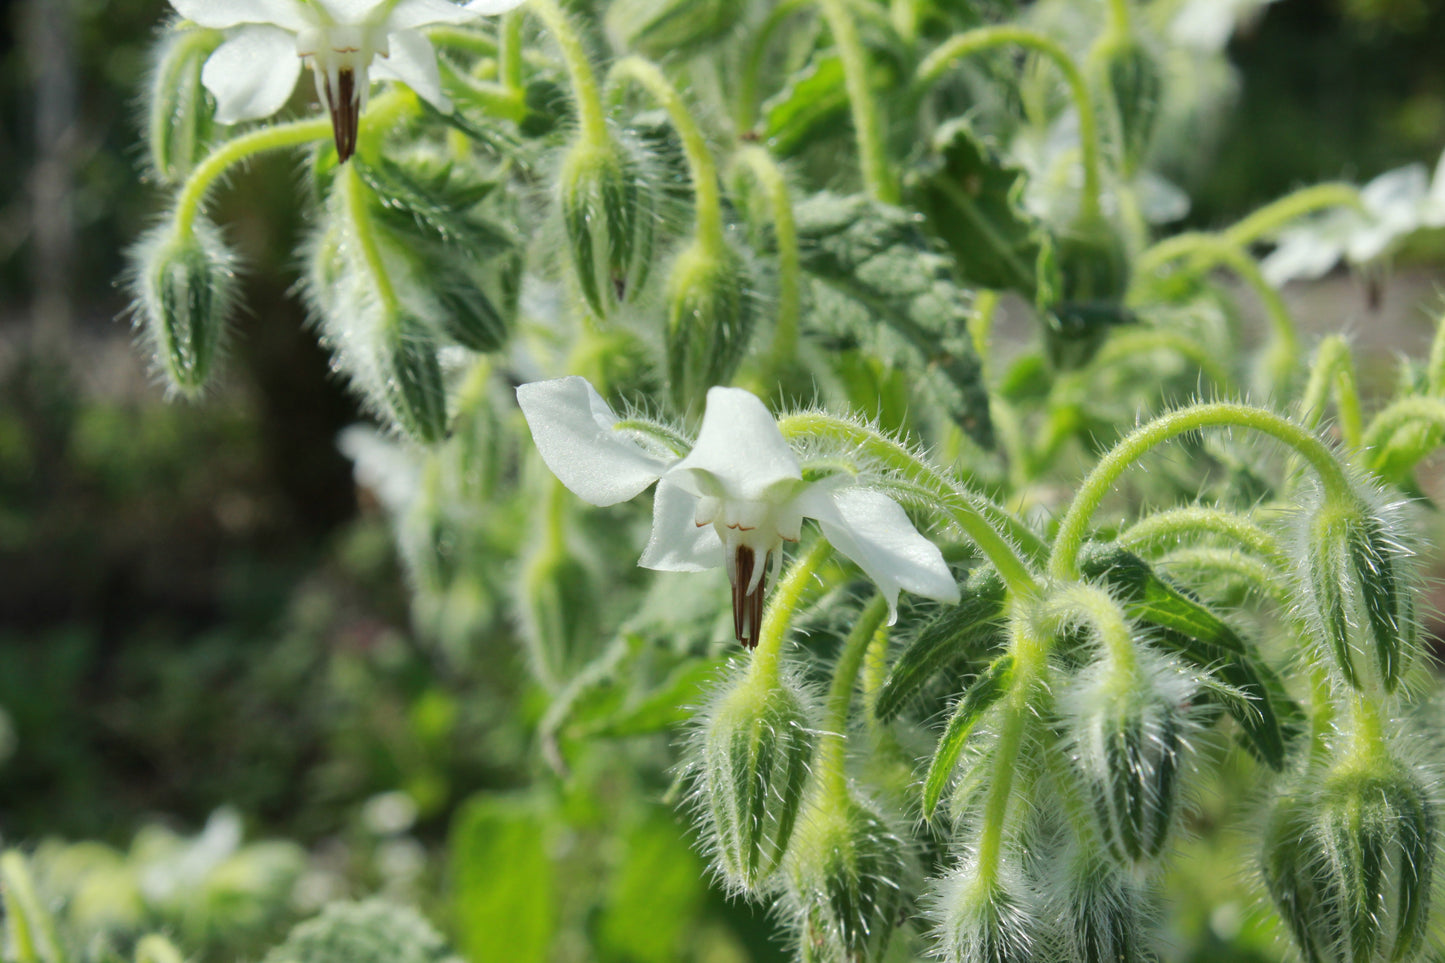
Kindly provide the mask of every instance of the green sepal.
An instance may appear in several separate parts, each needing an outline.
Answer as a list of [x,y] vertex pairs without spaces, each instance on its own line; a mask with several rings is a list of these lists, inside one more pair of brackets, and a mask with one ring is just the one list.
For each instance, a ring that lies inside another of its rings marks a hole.
[[384,156],[369,158],[358,155],[350,161],[362,179],[375,194],[383,210],[388,228],[401,235],[463,247],[470,257],[481,259],[516,244],[511,231],[476,215],[472,209],[489,195],[496,185],[492,182],[467,178],[448,164],[425,170],[410,169]]
[[1000,644],[1003,638],[1002,618],[1004,609],[1005,584],[994,569],[978,569],[971,574],[958,605],[943,608],[938,615],[924,626],[899,656],[879,690],[874,709],[875,716],[884,722],[893,719],[902,709],[937,672],[960,659],[979,660]]
[[1160,577],[1144,559],[1115,545],[1087,545],[1080,558],[1080,571],[1086,579],[1106,584],[1124,605],[1129,618],[1154,631],[1153,641],[1160,647],[1213,674],[1243,697],[1225,699],[1226,710],[1235,718],[1253,752],[1273,769],[1283,770],[1289,733],[1284,720],[1300,720],[1304,715],[1257,653],[1230,626],[1178,587]]
[[438,346],[427,325],[413,315],[403,312],[394,317],[384,328],[377,358],[387,409],[396,423],[408,436],[421,443],[432,444],[444,441],[448,433],[447,395],[445,382],[437,355]]
[[946,729],[937,746],[924,781],[922,800],[924,819],[931,819],[955,769],[969,737],[985,711],[994,705],[1011,687],[1014,675],[1014,656],[1006,654],[996,659],[973,680],[957,703]]
[[164,184],[179,184],[187,177],[206,153],[215,132],[215,98],[203,85],[201,75],[205,62],[225,38],[220,30],[187,29],[172,32],[161,40],[152,79],[148,110],[148,143],[151,165]]

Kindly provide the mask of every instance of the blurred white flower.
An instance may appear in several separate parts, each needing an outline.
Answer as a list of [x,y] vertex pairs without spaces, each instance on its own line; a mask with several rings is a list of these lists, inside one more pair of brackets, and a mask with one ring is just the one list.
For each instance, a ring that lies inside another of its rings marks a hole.
[[355,151],[358,117],[365,105],[372,76],[402,82],[442,111],[451,108],[442,90],[433,47],[419,29],[430,25],[463,23],[478,16],[503,12],[519,5],[522,0],[476,0],[460,6],[447,0],[170,0],[179,14],[201,26],[228,31],[227,38],[204,65],[201,79],[217,100],[217,121],[228,124],[267,117],[281,108],[293,92],[304,59],[313,68],[320,97],[331,113],[338,152],[343,162]]
[[738,640],[750,648],[757,644],[769,568],[777,569],[783,541],[798,541],[804,516],[816,519],[829,543],[860,566],[886,596],[893,616],[900,588],[941,601],[958,602],[959,590],[937,547],[918,533],[902,508],[888,496],[864,487],[852,475],[833,475],[813,482],[804,479],[801,465],[761,400],[743,389],[716,387],[709,390],[697,443],[685,457],[646,448],[630,433],[615,429],[619,419],[586,379],[570,377],[519,386],[517,397],[543,460],[565,486],[592,505],[606,506],[632,498],[657,481],[652,536],[638,564],[660,571],[699,571],[724,565],[732,583],[735,629]]

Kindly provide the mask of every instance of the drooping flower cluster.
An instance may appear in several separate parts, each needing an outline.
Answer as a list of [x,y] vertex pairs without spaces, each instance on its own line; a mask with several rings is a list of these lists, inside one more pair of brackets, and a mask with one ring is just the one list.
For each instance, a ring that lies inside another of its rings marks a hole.
[[709,391],[697,443],[684,458],[653,452],[616,427],[620,420],[586,379],[570,377],[520,386],[516,394],[543,460],[565,486],[592,505],[606,506],[632,498],[657,481],[652,536],[638,564],[660,571],[699,571],[725,565],[732,585],[735,627],[738,640],[750,648],[757,644],[769,571],[780,563],[782,542],[799,540],[804,517],[816,519],[829,542],[863,569],[886,596],[892,611],[901,588],[938,601],[957,602],[960,593],[937,547],[918,533],[896,501],[863,485],[852,475],[832,475],[816,481],[805,480],[800,462],[762,402],[744,389],[715,387]]
[[372,77],[400,81],[441,111],[451,109],[442,88],[434,50],[420,28],[443,24],[459,24],[483,15],[500,13],[518,6],[522,0],[474,0],[460,7],[449,0],[172,0],[172,5],[184,17],[201,26],[229,31],[227,37],[203,66],[202,81],[217,100],[216,120],[227,125],[267,117],[279,110],[290,97],[305,61],[314,71],[319,97],[331,113],[338,153],[343,163],[355,150],[359,116],[366,104]]

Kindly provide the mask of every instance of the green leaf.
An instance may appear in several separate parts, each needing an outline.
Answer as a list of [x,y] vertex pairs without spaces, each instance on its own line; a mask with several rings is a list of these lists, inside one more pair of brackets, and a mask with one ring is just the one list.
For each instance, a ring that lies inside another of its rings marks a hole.
[[1038,221],[1024,211],[1021,201],[1026,175],[1020,168],[1007,165],[974,134],[966,120],[949,121],[936,131],[928,159],[906,179],[910,203],[924,213],[928,230],[947,244],[963,281],[991,289],[1016,291],[1031,302],[1035,301],[1038,282],[1036,268],[1044,238],[1043,229]]
[[683,836],[681,827],[666,809],[657,809],[629,831],[622,841],[622,861],[610,881],[597,932],[601,960],[624,963],[673,963],[689,945],[706,892],[706,868]]
[[1005,584],[993,569],[976,571],[970,578],[959,605],[945,608],[912,639],[894,664],[879,692],[874,712],[878,719],[885,721],[892,719],[937,672],[960,658],[977,659],[995,647],[1002,639],[1002,619]]
[[450,177],[450,168],[430,172],[430,176],[421,176],[384,156],[368,161],[358,156],[352,159],[361,178],[375,193],[387,215],[388,226],[399,233],[427,240],[462,245],[474,256],[483,257],[516,245],[512,232],[470,212],[492,188],[484,182],[467,183],[464,179]]
[[841,57],[834,53],[816,57],[791,77],[785,87],[764,103],[760,136],[768,145],[772,153],[781,158],[791,158],[813,143],[842,127],[848,120],[849,105]]
[[1013,679],[1014,659],[1012,655],[1006,654],[997,659],[971,683],[959,701],[944,733],[937,746],[925,780],[923,794],[923,813],[925,819],[931,819],[954,771],[969,736],[984,713],[1006,693]]
[[452,916],[458,947],[471,963],[546,963],[556,925],[557,888],[548,842],[550,823],[546,809],[536,800],[524,796],[478,795],[465,804],[453,823],[450,844],[453,897]]
[[[817,281],[862,306],[865,317],[888,326],[906,347],[913,367],[923,372],[921,387],[963,429],[986,448],[994,443],[982,368],[967,331],[971,297],[953,278],[946,260],[930,248],[911,212],[858,195],[844,196],[823,192],[798,204],[796,214],[803,266]],[[865,329],[848,333],[867,342],[873,333]]]
[[1242,698],[1225,698],[1225,709],[1237,720],[1253,752],[1273,768],[1282,770],[1285,760],[1286,742],[1302,712],[1289,696],[1279,679],[1251,647],[1233,629],[1184,591],[1159,576],[1145,560],[1116,546],[1090,545],[1081,556],[1080,569],[1085,578],[1102,582],[1116,593],[1131,618],[1155,630],[1152,640],[1199,668],[1204,669],[1241,694]]

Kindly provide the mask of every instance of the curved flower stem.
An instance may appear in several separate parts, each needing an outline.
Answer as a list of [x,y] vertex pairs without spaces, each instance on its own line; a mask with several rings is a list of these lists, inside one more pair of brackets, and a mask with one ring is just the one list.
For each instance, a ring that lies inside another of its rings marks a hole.
[[645,89],[667,113],[682,140],[690,171],[695,197],[696,237],[708,253],[720,256],[725,246],[720,194],[716,166],[710,149],[687,105],[676,89],[655,65],[638,57],[629,57],[615,63],[608,75],[607,86],[614,89],[631,80]]
[[786,180],[778,165],[763,147],[749,146],[737,152],[732,165],[735,170],[745,170],[760,184],[767,195],[778,252],[778,292],[776,321],[767,366],[767,380],[774,383],[779,372],[794,358],[797,348],[801,298],[801,274],[799,244],[793,207]]
[[[1181,332],[1158,328],[1124,330],[1115,334],[1100,348],[1089,368],[1104,368],[1111,362],[1136,357],[1140,352],[1162,349],[1173,351],[1195,365],[1206,379],[1217,387],[1226,387],[1231,380],[1228,372],[1216,357],[1197,341]],[[1062,378],[1056,385],[1063,384]]]
[[1191,232],[1168,237],[1142,252],[1135,263],[1135,276],[1142,278],[1151,276],[1170,262],[1186,257],[1202,257],[1202,246],[1219,241],[1241,248],[1246,248],[1279,230],[1294,220],[1317,211],[1337,207],[1348,207],[1364,210],[1358,189],[1347,183],[1326,183],[1303,189],[1260,208],[1218,235]]
[[1284,610],[1288,610],[1294,600],[1287,579],[1282,577],[1282,570],[1265,563],[1258,558],[1234,549],[1202,546],[1193,546],[1171,552],[1158,560],[1165,569],[1179,567],[1206,570],[1234,576],[1246,583],[1263,597],[1269,597]]
[[1071,581],[1078,577],[1078,554],[1083,545],[1089,522],[1105,496],[1124,471],[1153,448],[1180,435],[1208,427],[1238,427],[1260,432],[1275,438],[1296,451],[1315,469],[1323,486],[1326,499],[1336,503],[1352,501],[1355,497],[1348,477],[1337,459],[1321,440],[1297,424],[1263,409],[1240,404],[1219,402],[1196,405],[1166,414],[1140,427],[1120,441],[1098,464],[1084,481],[1059,526],[1048,565],[1050,576]]
[[1047,612],[1062,624],[1077,620],[1086,623],[1107,652],[1114,666],[1124,671],[1133,672],[1137,664],[1134,642],[1125,614],[1107,592],[1096,586],[1081,582],[1073,582],[1058,587],[1049,597]]
[[500,46],[500,78],[511,93],[520,94],[524,93],[524,47],[522,27],[522,16],[520,10],[511,10],[504,14],[499,28]]
[[395,323],[398,315],[399,302],[378,244],[368,204],[369,190],[362,180],[354,165],[347,165],[347,169],[343,171],[346,208],[361,255],[374,282],[379,300],[385,312],[389,323]]
[[1142,550],[1165,545],[1202,533],[1225,537],[1283,570],[1288,567],[1288,557],[1275,537],[1248,519],[1229,511],[1201,506],[1188,506],[1148,515],[1121,533],[1118,538],[1120,544],[1129,550]]
[[754,677],[776,679],[780,669],[782,644],[791,625],[792,619],[810,588],[819,569],[832,553],[832,546],[820,536],[807,552],[795,560],[786,570],[771,594],[764,615],[758,643],[752,657],[750,670]]
[[995,47],[1010,45],[1022,46],[1051,60],[1063,73],[1079,116],[1081,146],[1083,154],[1084,188],[1080,216],[1085,219],[1101,217],[1102,167],[1099,129],[1093,99],[1078,65],[1063,47],[1044,35],[1022,28],[1010,26],[989,26],[975,29],[955,36],[932,52],[916,70],[913,87],[917,96],[933,86],[955,61]]
[[1427,364],[1427,389],[1429,394],[1437,396],[1445,395],[1445,316],[1436,322],[1436,329],[1432,342]]
[[770,11],[767,16],[754,31],[750,39],[751,45],[743,62],[735,96],[736,106],[735,123],[738,131],[751,131],[758,122],[758,110],[761,99],[757,93],[763,64],[773,35],[787,18],[806,6],[811,6],[816,0],[781,0]]
[[887,153],[886,132],[879,115],[878,104],[871,87],[867,54],[845,0],[817,0],[842,59],[846,87],[861,160],[863,178],[869,194],[876,200],[896,205],[901,198],[899,186]]
[[1126,36],[1131,30],[1131,11],[1129,5],[1129,0],[1109,0],[1108,4],[1109,18],[1109,30]]
[[1376,471],[1380,468],[1389,449],[1389,443],[1396,433],[1412,423],[1424,423],[1438,430],[1445,430],[1445,400],[1424,396],[1409,396],[1395,401],[1377,414],[1370,424],[1360,445],[1361,450],[1371,453],[1371,468]]
[[880,633],[886,639],[885,619],[888,613],[887,600],[881,595],[876,595],[864,609],[844,643],[836,664],[826,704],[822,729],[815,755],[813,772],[824,792],[836,798],[846,797],[846,778],[845,755],[848,718],[853,694],[866,654]]
[[558,44],[572,84],[582,135],[590,146],[600,148],[608,144],[608,134],[602,100],[585,46],[568,16],[554,0],[528,0],[528,9],[539,17]]
[[188,236],[212,186],[231,167],[258,153],[288,148],[325,140],[333,136],[330,118],[319,118],[314,120],[298,121],[261,128],[223,143],[200,163],[187,179],[178,197],[175,214],[177,229],[184,235]]
[[1319,344],[1309,381],[1300,404],[1301,419],[1306,428],[1316,429],[1322,420],[1332,385],[1340,421],[1341,438],[1348,447],[1358,449],[1363,441],[1363,425],[1353,358],[1346,340],[1338,335],[1331,335]]
[[777,424],[786,439],[808,436],[838,440],[855,446],[876,459],[939,502],[941,507],[994,565],[1011,590],[1018,595],[1035,595],[1039,588],[1031,570],[1008,540],[993,527],[1003,521],[1017,541],[1025,545],[1024,538],[1038,541],[1024,525],[995,506],[980,506],[978,496],[956,489],[936,471],[923,463],[898,442],[875,430],[824,414],[808,412],[783,417]]

